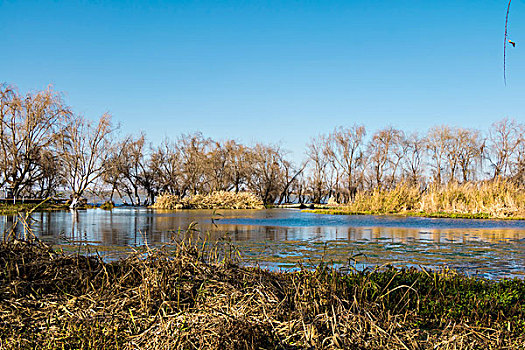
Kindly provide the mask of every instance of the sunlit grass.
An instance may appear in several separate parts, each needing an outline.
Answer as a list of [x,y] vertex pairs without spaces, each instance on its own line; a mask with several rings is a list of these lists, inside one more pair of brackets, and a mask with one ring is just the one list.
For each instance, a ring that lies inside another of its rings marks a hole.
[[262,201],[254,194],[246,192],[241,192],[217,191],[204,195],[199,194],[189,197],[181,198],[174,195],[165,194],[158,196],[155,203],[152,207],[158,209],[168,209],[172,210],[179,209],[260,209],[264,208]]
[[177,243],[158,249],[144,249],[116,262],[105,262],[98,256],[57,252],[39,242],[15,241],[0,243],[0,280],[0,348],[29,348],[130,349],[134,348],[163,349],[170,348],[233,349],[407,349],[522,349],[525,344],[525,281],[516,279],[495,281],[467,277],[450,270],[432,271],[385,267],[357,270],[350,264],[341,270],[323,262],[314,268],[283,272],[274,272],[252,267],[240,267],[236,248],[225,241],[214,244],[202,240],[188,239],[194,235],[181,232]]
[[398,185],[392,189],[376,189],[372,191],[361,191],[357,193],[353,202],[348,205],[336,207],[325,210],[313,210],[317,213],[340,214],[399,214],[436,217],[465,218],[493,218],[504,219],[508,218],[519,219],[525,218],[525,189],[521,186],[506,180],[501,179],[494,181],[468,182],[463,184],[451,183],[444,185],[430,185],[425,189],[404,183]]

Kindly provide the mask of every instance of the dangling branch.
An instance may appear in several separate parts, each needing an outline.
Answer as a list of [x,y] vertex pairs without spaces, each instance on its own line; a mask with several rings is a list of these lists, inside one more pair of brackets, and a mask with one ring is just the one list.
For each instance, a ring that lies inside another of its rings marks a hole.
[[504,72],[504,83],[506,86],[506,56],[507,38],[507,34],[508,18],[510,9],[511,1],[512,0],[509,0],[509,1],[506,14],[505,28],[504,41],[504,60],[503,64]]

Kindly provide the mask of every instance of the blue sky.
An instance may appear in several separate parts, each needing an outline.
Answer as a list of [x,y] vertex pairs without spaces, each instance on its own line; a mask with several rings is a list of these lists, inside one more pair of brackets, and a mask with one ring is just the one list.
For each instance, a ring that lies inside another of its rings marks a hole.
[[78,113],[94,119],[108,110],[121,125],[122,134],[144,131],[152,142],[199,130],[207,136],[218,139],[233,138],[246,143],[257,141],[279,143],[299,160],[309,138],[327,132],[340,125],[364,124],[370,131],[390,125],[407,131],[422,130],[441,124],[488,129],[492,122],[507,117],[525,122],[525,2],[515,0],[511,7],[509,35],[517,44],[516,48],[509,47],[507,58],[507,87],[503,83],[503,36],[507,1],[391,1],[284,1],[0,1],[0,81],[16,85],[23,91],[43,89],[49,84],[64,93],[66,102]]

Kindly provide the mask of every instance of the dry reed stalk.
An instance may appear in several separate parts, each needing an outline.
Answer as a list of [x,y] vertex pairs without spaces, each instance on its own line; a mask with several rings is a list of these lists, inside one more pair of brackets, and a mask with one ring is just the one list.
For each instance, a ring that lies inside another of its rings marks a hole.
[[41,243],[14,240],[0,244],[0,345],[3,349],[33,348],[128,349],[226,349],[522,349],[525,345],[525,281],[519,280],[493,282],[471,278],[452,273],[394,269],[389,267],[344,273],[326,265],[320,265],[314,270],[301,269],[294,272],[272,272],[258,268],[242,267],[230,259],[231,246],[206,245],[201,241],[184,240],[174,245],[135,254],[117,262],[104,262],[98,256],[68,255],[56,252]]
[[173,195],[165,194],[158,196],[154,205],[153,208],[174,210],[175,209],[260,209],[264,208],[262,201],[255,194],[245,192],[216,191],[206,195],[199,194],[189,197],[183,198]]
[[498,179],[493,181],[469,182],[463,184],[455,183],[450,183],[446,185],[439,185],[433,184],[424,189],[417,186],[402,183],[391,189],[376,189],[372,191],[362,191],[357,193],[353,202],[343,208],[342,212],[359,213],[415,213],[432,215],[441,214],[459,215],[463,217],[504,218],[525,218],[525,188],[510,181],[502,179]]

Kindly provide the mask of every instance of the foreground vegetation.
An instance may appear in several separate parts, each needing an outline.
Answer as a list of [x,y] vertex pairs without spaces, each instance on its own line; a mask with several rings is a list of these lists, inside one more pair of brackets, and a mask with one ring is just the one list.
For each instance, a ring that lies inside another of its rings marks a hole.
[[322,264],[315,269],[286,272],[272,272],[252,267],[241,267],[234,260],[231,246],[212,246],[197,242],[184,241],[170,247],[133,254],[123,260],[107,263],[97,256],[69,255],[54,251],[41,243],[14,241],[0,243],[0,347],[7,349],[23,348],[136,349],[196,348],[203,349],[462,349],[523,349],[525,345],[525,280],[490,281],[458,275],[451,271],[433,272],[421,270],[387,268],[359,271],[350,268],[343,272]]
[[474,183],[470,182],[462,184],[450,183],[445,186],[432,185],[423,190],[418,186],[403,183],[391,189],[382,190],[378,189],[370,192],[358,192],[352,203],[340,206],[335,205],[328,209],[313,210],[317,213],[342,214],[398,214],[437,217],[466,218],[492,218],[505,219],[509,218],[518,219],[525,218],[525,188],[508,180],[498,179],[499,180]]

